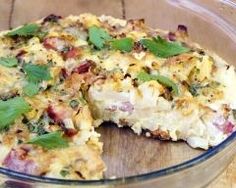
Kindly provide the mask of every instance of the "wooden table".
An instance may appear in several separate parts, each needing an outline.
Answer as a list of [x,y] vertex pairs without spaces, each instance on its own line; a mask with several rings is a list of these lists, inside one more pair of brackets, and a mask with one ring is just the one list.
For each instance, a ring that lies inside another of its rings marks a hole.
[[[157,0],[149,0],[145,2],[145,5],[141,4],[145,1],[138,0],[79,0],[66,0],[66,4],[64,0],[0,0],[0,30],[11,28],[30,21],[36,20],[51,13],[56,13],[62,15],[67,15],[69,9],[71,14],[78,14],[82,12],[90,12],[94,13],[98,15],[103,14],[111,15],[117,17],[132,17],[135,13],[135,8],[140,11],[143,10],[143,7],[150,8],[156,8]],[[208,186],[208,188],[236,188],[236,156],[234,160],[230,165],[223,173]],[[144,14],[149,14],[148,12],[144,12]],[[150,22],[155,22],[154,18],[154,20]],[[201,2],[202,0],[198,0]],[[134,10],[133,6],[135,6]],[[236,10],[234,10],[236,14]]]

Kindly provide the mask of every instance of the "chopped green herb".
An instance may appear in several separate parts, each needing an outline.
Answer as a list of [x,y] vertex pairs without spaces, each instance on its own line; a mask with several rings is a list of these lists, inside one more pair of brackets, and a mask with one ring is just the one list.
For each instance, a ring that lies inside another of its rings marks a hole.
[[70,174],[68,170],[64,169],[63,168],[60,172],[61,176],[64,177],[65,177]]
[[77,100],[71,100],[70,103],[71,108],[74,109],[78,107],[79,103]]
[[21,139],[17,140],[17,144],[22,144],[23,142],[23,140],[19,140]]
[[166,58],[184,53],[189,52],[190,50],[190,49],[183,46],[182,45],[180,42],[168,42],[167,40],[163,39],[159,36],[157,38],[149,39],[143,39],[140,41],[142,45],[143,45],[151,52],[155,55],[159,57]]
[[37,65],[31,64],[27,64],[23,66],[23,70],[25,71],[27,78],[29,82],[37,83],[42,81],[45,80],[49,80],[51,79],[50,70],[49,72],[49,67],[46,65]]
[[0,129],[3,129],[9,125],[13,123],[18,118],[23,114],[29,111],[30,109],[30,107],[26,101],[21,97],[14,97],[16,98],[9,99],[6,101],[4,101],[0,100]]
[[40,135],[44,135],[44,134],[48,133],[44,128],[45,125],[44,122],[38,121],[40,122],[29,122],[26,124],[28,128],[31,133],[35,133],[40,136]]
[[199,95],[198,90],[202,88],[204,88],[199,84],[193,84],[189,86],[189,92],[193,95],[191,96],[195,96],[194,97]]
[[31,144],[39,145],[47,149],[64,148],[69,146],[68,141],[63,138],[61,133],[57,131],[58,132],[52,132],[47,134],[41,135],[30,140],[28,143]]
[[38,35],[36,34],[39,32],[40,28],[41,27],[37,24],[28,24],[26,25],[25,25],[19,28],[14,30],[7,33],[7,36],[21,36],[25,37]]
[[179,94],[179,92],[177,84],[173,82],[173,81],[166,77],[161,75],[151,75],[147,73],[143,72],[140,72],[137,77],[138,79],[139,80],[144,82],[148,81],[155,80],[161,84],[169,88],[171,88],[174,94],[177,95]]
[[200,93],[202,89],[206,88],[210,88],[215,89],[220,86],[220,83],[215,81],[212,81],[204,85],[199,83],[194,83],[190,85],[188,89],[189,91],[194,97],[199,95],[199,91]]
[[48,120],[43,117],[42,117],[36,122],[30,121],[26,123],[26,127],[27,126],[29,131],[32,133],[36,133],[38,135],[42,135],[48,133],[45,129],[44,127],[49,123],[47,122]]
[[103,29],[96,26],[93,26],[89,28],[89,41],[95,46],[99,49],[102,49],[106,43],[107,42],[112,39],[112,38],[107,31]]
[[111,42],[111,47],[114,49],[126,52],[130,52],[132,49],[134,45],[134,42],[132,38],[123,38],[121,39],[116,39]]
[[14,57],[1,57],[0,60],[0,64],[6,67],[13,67],[17,66],[18,62],[18,60]]
[[27,84],[23,89],[24,94],[30,97],[34,96],[35,95],[39,92],[39,88],[38,84],[31,82],[27,83]]

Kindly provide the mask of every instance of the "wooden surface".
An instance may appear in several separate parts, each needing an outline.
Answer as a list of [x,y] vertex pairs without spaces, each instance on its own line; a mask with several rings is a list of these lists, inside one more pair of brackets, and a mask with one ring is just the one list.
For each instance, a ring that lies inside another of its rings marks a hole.
[[[161,24],[164,20],[165,16],[168,16],[168,12],[164,13],[158,13],[159,17],[163,16],[163,19],[156,20],[153,11],[148,11],[149,9],[158,8],[156,4],[157,0],[148,0],[148,1],[134,0],[65,0],[0,0],[0,30],[11,28],[27,22],[32,21],[52,13],[60,14],[64,16],[71,14],[79,14],[83,12],[91,12],[98,15],[102,14],[106,14],[118,17],[148,17],[148,23],[152,25]],[[167,143],[161,143],[155,140],[150,140],[149,143],[152,147],[147,147],[145,139],[147,138],[134,136],[132,132],[128,130],[118,129],[106,130],[107,127],[103,127],[99,130],[108,135],[116,137],[105,144],[105,152],[111,154],[104,156],[106,161],[114,159],[120,159],[118,163],[109,163],[110,168],[108,169],[107,174],[111,175],[115,171],[112,169],[118,169],[117,173],[121,176],[131,174],[135,172],[140,173],[140,168],[145,172],[148,170],[144,167],[148,162],[149,170],[153,170],[171,165],[193,157],[200,153],[202,151],[189,149],[186,145],[180,144],[170,145]],[[206,188],[236,188],[236,156],[231,165],[215,180]],[[124,143],[123,140],[128,138],[132,139],[133,143],[132,150],[127,152],[135,153],[132,158],[128,158],[125,156],[126,152],[126,145],[120,145]],[[171,152],[179,152],[180,146],[183,154],[180,153],[173,158],[168,154]],[[136,148],[142,148],[141,152],[137,155]],[[164,160],[156,162],[155,158],[161,158]],[[234,15],[236,14],[236,10],[231,10]],[[125,166],[127,167],[125,173],[123,167]],[[139,164],[139,166],[133,165],[135,164]],[[138,11],[140,14],[136,15]],[[161,150],[163,152],[157,152]]]

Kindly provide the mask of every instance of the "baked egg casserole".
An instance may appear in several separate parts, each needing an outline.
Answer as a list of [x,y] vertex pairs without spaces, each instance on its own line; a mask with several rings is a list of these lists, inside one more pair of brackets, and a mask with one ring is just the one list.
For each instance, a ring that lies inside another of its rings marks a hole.
[[69,16],[64,18],[52,14],[36,22],[30,23],[8,31],[1,31],[0,36],[0,148],[1,153],[0,162],[2,167],[27,174],[65,179],[91,180],[102,179],[106,167],[101,157],[103,143],[99,141],[100,134],[94,129],[107,121],[115,122],[118,127],[128,126],[138,135],[143,135],[147,137],[173,141],[184,140],[192,147],[205,149],[216,146],[236,130],[236,73],[234,67],[215,54],[204,49],[189,40],[186,26],[180,24],[175,32],[170,32],[151,28],[145,25],[144,20],[125,20],[103,15],[99,17],[88,13],[77,16]]

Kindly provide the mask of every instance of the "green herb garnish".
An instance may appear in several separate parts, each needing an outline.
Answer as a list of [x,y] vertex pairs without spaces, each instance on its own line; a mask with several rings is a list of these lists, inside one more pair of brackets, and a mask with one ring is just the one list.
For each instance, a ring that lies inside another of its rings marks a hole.
[[28,81],[35,83],[41,82],[41,81],[45,80],[49,80],[51,79],[50,70],[49,72],[49,67],[46,65],[39,65],[29,64],[25,64],[23,67],[23,69],[26,74]]
[[195,97],[199,95],[198,90],[204,88],[204,86],[202,86],[199,84],[193,84],[191,85],[190,85],[188,89],[189,91],[192,95],[193,96]]
[[126,52],[130,52],[132,49],[134,45],[134,42],[132,38],[122,38],[120,39],[116,39],[111,42],[111,47],[114,49]]
[[28,82],[26,86],[24,86],[23,90],[24,94],[30,97],[34,96],[35,95],[39,92],[39,85],[35,83],[31,82]]
[[183,46],[182,45],[180,42],[168,42],[167,40],[163,39],[159,36],[157,38],[149,39],[143,39],[140,41],[143,46],[144,46],[151,52],[155,55],[159,57],[166,58],[170,57],[184,53],[189,52],[190,50],[190,49]]
[[50,70],[49,72],[49,67],[46,65],[41,65],[27,64],[23,66],[23,69],[26,74],[26,77],[28,81],[28,84],[23,88],[24,94],[31,97],[35,95],[39,92],[39,83],[44,80],[46,80],[46,81],[51,79]]
[[25,123],[28,128],[28,129],[31,133],[35,133],[40,136],[41,135],[48,133],[45,129],[45,126],[48,125],[48,119],[43,116],[37,121],[34,121],[22,122]]
[[169,88],[171,88],[174,94],[177,95],[179,94],[179,92],[177,84],[175,83],[167,77],[160,75],[151,75],[147,73],[143,72],[140,72],[137,77],[138,79],[139,80],[143,82],[154,80],[155,80],[161,84]]
[[32,139],[27,143],[32,144],[33,144],[41,146],[47,149],[64,148],[69,146],[68,141],[62,137],[62,134],[60,132],[56,131],[57,132],[52,132],[47,134],[41,135]]
[[202,89],[207,88],[215,89],[220,86],[220,83],[215,81],[212,81],[208,83],[204,85],[203,85],[199,83],[192,83],[188,88],[189,92],[193,95],[191,96],[195,96],[194,97],[198,96]]
[[6,67],[13,67],[17,66],[18,62],[18,60],[14,57],[0,57],[0,64]]
[[60,171],[60,175],[63,177],[65,177],[71,173],[67,170],[65,169],[63,169]]
[[89,41],[95,46],[99,49],[102,49],[106,43],[107,42],[112,39],[112,38],[107,31],[103,29],[96,26],[93,26],[89,28]]
[[30,107],[26,101],[21,97],[14,97],[16,98],[9,99],[6,101],[4,101],[0,100],[0,128],[1,130],[5,128],[9,125],[13,123],[18,118],[23,114],[29,111],[30,109]]
[[25,25],[19,28],[14,30],[7,33],[7,36],[20,36],[24,37],[33,36],[37,35],[40,29],[40,26],[36,24],[28,24],[26,25]]
[[77,100],[71,100],[69,104],[70,104],[71,108],[74,109],[78,107],[79,103]]

